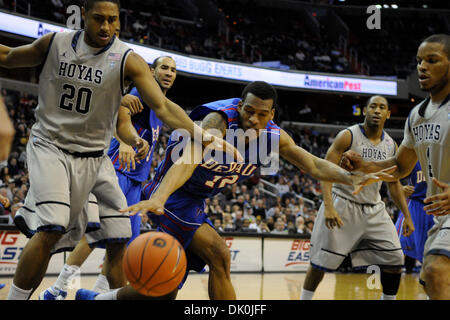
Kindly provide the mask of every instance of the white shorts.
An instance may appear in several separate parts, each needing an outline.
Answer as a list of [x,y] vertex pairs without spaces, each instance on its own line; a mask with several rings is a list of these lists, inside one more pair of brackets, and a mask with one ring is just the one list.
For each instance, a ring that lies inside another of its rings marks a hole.
[[67,250],[72,250],[86,232],[90,233],[101,229],[94,240],[91,236],[90,243],[96,243],[112,241],[119,242],[127,242],[131,235],[131,227],[130,220],[127,214],[122,214],[118,210],[126,207],[127,203],[118,183],[118,179],[110,159],[107,155],[86,158],[73,156],[61,150],[54,145],[35,136],[31,136],[27,146],[27,162],[30,180],[30,187],[23,207],[18,211],[15,221],[20,230],[28,236],[41,231],[59,231],[64,234],[53,249],[52,253]]
[[324,209],[324,203],[320,208],[316,219],[311,237],[310,260],[312,266],[327,271],[336,271],[346,257],[350,256],[353,268],[361,268],[373,265],[384,267],[401,267],[404,263],[404,257],[398,236],[392,220],[386,211],[383,201],[376,205],[362,205],[343,198],[333,193],[334,206],[345,224],[340,228],[328,229],[325,224]]
[[424,257],[429,254],[438,255],[442,255],[446,256],[450,259],[450,215],[445,215],[447,216],[434,217],[434,224],[432,228],[428,232],[428,237],[424,249]]

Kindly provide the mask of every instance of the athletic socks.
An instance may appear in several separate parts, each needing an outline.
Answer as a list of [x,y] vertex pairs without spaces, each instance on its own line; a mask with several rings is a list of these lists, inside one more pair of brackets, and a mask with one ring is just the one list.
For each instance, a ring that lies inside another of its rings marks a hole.
[[52,287],[53,289],[67,291],[67,287],[69,282],[74,275],[79,271],[80,267],[75,265],[69,265],[65,264],[55,283]]
[[310,291],[303,288],[302,288],[300,300],[312,300],[313,296],[315,292],[314,291]]
[[114,290],[104,293],[102,293],[98,294],[95,298],[95,300],[117,300],[117,294],[120,289],[114,289]]
[[380,301],[381,300],[396,300],[396,295],[389,295],[382,293]]
[[101,293],[105,293],[109,291],[110,289],[109,284],[107,279],[105,275],[100,274],[97,279],[95,284],[91,291],[93,291]]
[[32,289],[27,290],[21,289],[17,287],[12,283],[11,282],[11,287],[9,292],[8,295],[7,300],[28,300],[30,295],[32,291]]

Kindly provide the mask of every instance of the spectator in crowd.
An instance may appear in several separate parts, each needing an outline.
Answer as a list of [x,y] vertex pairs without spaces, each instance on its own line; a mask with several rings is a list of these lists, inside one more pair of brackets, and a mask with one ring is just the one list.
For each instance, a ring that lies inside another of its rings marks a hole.
[[226,231],[234,231],[236,228],[234,224],[233,223],[232,217],[230,213],[224,213],[223,218],[223,229]]
[[238,225],[236,231],[239,232],[248,232],[250,228],[251,219],[249,218],[243,218],[242,224],[239,227]]
[[218,232],[223,232],[224,230],[222,224],[222,220],[218,218],[216,218],[213,220],[213,224],[215,228]]
[[312,232],[314,225],[314,221],[312,220],[308,220],[305,222],[306,228],[306,229],[311,235],[312,233]]
[[141,221],[140,228],[141,232],[144,231],[148,231],[152,229],[151,223],[147,214],[143,214],[141,217]]
[[302,216],[298,216],[296,220],[296,233],[300,235],[302,235],[306,237],[309,237],[311,234],[306,227],[304,218]]
[[285,226],[283,222],[281,221],[277,221],[276,220],[275,225],[274,229],[271,232],[271,234],[288,234],[288,232],[289,231],[285,230]]
[[8,224],[10,225],[14,225],[14,218],[17,212],[23,205],[23,203],[16,203],[11,206],[11,210],[8,219]]

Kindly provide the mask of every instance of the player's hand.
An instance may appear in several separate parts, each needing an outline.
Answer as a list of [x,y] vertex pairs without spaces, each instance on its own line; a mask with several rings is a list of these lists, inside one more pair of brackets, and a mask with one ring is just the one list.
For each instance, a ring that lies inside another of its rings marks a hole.
[[130,110],[132,116],[142,111],[144,107],[143,106],[139,98],[133,95],[129,94],[128,94],[124,96],[121,101],[121,106],[123,106]]
[[157,200],[152,198],[148,199],[150,200],[143,200],[136,204],[120,210],[121,213],[124,213],[129,212],[129,216],[133,216],[140,212],[140,216],[141,215],[147,214],[147,212],[150,212],[157,215],[163,215],[164,213],[164,204]]
[[10,206],[10,202],[8,198],[1,195],[0,196],[0,202],[3,206],[4,208],[8,208]]
[[385,169],[375,173],[364,174],[359,172],[352,174],[351,178],[353,181],[352,185],[356,188],[353,192],[354,195],[357,195],[364,187],[379,181],[389,181],[394,177],[391,175],[397,168],[397,166],[392,166],[392,167]]
[[414,186],[406,185],[402,187],[404,193],[407,198],[411,196],[414,192],[415,190]]
[[245,161],[240,153],[234,146],[230,144],[225,140],[217,136],[211,134],[203,130],[202,141],[202,143],[205,147],[204,153],[206,153],[208,149],[209,150],[214,150],[223,152],[224,151],[228,154],[233,154],[233,158],[239,163],[243,163]]
[[415,229],[413,222],[411,218],[412,217],[406,218],[406,216],[403,222],[402,231],[403,236],[409,237],[414,231]]
[[133,148],[133,147],[124,143],[121,143],[119,147],[119,164],[127,171],[132,171],[129,169],[135,170],[135,157],[136,153]]
[[149,157],[150,157],[149,153],[150,147],[148,141],[144,139],[140,138],[138,139],[136,139],[136,143],[135,147],[137,148],[137,152],[135,156],[135,161],[139,162],[145,158],[148,154],[146,161],[149,161]]
[[339,228],[344,225],[342,218],[340,216],[333,206],[325,206],[325,212],[324,210],[325,220],[325,224],[328,229],[332,229],[335,227]]
[[424,204],[425,203],[435,202],[434,203],[423,207],[427,214],[431,214],[435,216],[442,216],[450,214],[450,186],[447,184],[440,181],[435,178],[431,179],[435,185],[442,189],[442,192],[438,194],[429,197],[424,200]]
[[365,162],[361,156],[361,155],[356,152],[350,150],[344,153],[343,153],[339,164],[341,167],[349,171],[363,171],[364,166]]

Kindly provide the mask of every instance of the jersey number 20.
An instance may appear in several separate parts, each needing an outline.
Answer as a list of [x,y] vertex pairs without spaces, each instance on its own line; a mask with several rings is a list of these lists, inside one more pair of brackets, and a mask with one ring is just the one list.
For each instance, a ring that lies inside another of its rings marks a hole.
[[[91,89],[83,87],[79,88],[77,93],[76,89],[73,85],[67,84],[62,85],[65,92],[61,96],[59,107],[65,110],[72,111],[75,103],[75,110],[79,113],[83,114],[87,114],[89,111],[91,101],[92,93]],[[74,102],[75,96],[76,98]]]

